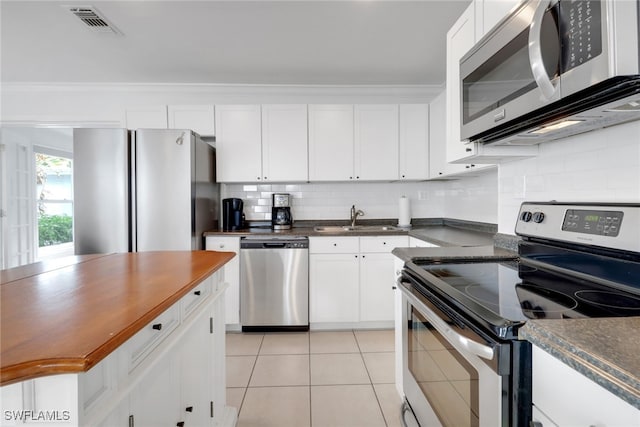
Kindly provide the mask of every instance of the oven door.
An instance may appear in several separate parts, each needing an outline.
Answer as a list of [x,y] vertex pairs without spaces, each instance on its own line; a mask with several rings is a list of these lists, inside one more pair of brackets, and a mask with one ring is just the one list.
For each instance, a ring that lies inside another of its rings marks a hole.
[[463,328],[458,319],[454,320],[406,283],[399,281],[398,286],[402,293],[403,324],[402,339],[403,391],[420,425],[425,426],[489,426],[508,425],[508,420],[503,419],[503,378],[489,365],[495,365],[498,346],[479,336],[471,336],[469,328]]
[[524,3],[507,19],[478,43],[460,62],[461,118],[461,136],[463,140],[468,139],[560,99],[561,94],[560,89],[561,38],[558,26],[558,0],[531,0]]

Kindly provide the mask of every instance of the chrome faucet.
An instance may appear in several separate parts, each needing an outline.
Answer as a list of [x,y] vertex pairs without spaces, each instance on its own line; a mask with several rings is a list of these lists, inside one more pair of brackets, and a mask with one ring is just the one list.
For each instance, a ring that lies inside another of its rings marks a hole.
[[355,227],[357,218],[359,216],[364,216],[364,212],[361,210],[356,210],[355,205],[352,205],[350,213],[351,226],[354,227]]

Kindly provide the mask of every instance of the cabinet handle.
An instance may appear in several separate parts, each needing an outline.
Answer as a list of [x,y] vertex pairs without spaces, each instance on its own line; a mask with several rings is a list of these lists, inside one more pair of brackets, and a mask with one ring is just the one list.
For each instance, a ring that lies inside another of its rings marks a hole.
[[405,175],[403,173],[402,178],[405,178]]
[[474,167],[475,167],[475,164],[472,164],[469,166]]
[[334,243],[333,246],[336,247],[337,245],[338,244]]
[[350,175],[349,179],[353,179],[352,175],[351,177]]
[[383,242],[383,245],[386,245],[386,242]]
[[356,179],[359,179],[359,176],[356,176]]
[[466,152],[470,152],[473,150],[470,148],[466,148],[465,150]]
[[134,427],[134,415],[130,415],[129,418],[128,427]]
[[390,287],[393,289],[391,290],[395,290],[398,288],[395,286]]
[[267,180],[267,177],[265,175],[264,180]]
[[184,421],[181,421],[177,423],[176,426],[179,427],[184,427],[185,423]]
[[257,180],[260,180],[262,178],[258,177],[257,176]]
[[160,323],[156,324],[155,324],[151,327],[155,330],[156,330],[160,331],[162,328],[162,324]]
[[199,296],[201,295],[201,291],[199,290],[198,290],[194,292],[194,295]]
[[186,407],[186,412],[193,412],[193,406]]
[[471,167],[468,165],[467,165],[464,167],[468,169]]
[[438,175],[443,175],[443,172],[438,172]]

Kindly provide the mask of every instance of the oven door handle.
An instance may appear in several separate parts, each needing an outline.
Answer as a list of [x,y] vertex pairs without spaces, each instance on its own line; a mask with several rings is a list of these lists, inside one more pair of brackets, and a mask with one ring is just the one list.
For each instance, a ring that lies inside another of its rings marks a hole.
[[402,293],[413,306],[417,308],[419,312],[429,320],[436,330],[448,338],[451,342],[456,343],[466,351],[479,357],[488,360],[493,360],[495,356],[495,348],[475,341],[456,332],[443,320],[438,316],[420,300],[413,295],[408,287],[403,282],[399,280],[398,285]]

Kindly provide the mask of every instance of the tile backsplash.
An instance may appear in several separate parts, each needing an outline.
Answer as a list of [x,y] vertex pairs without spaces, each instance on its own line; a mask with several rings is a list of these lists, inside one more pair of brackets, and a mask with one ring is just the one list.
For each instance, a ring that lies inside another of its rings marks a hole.
[[271,194],[275,192],[283,192],[292,194],[292,215],[295,220],[314,220],[318,219],[335,220],[348,220],[351,206],[354,205],[365,212],[364,219],[398,218],[399,208],[399,198],[404,195],[410,199],[412,218],[434,218],[445,217],[472,221],[497,223],[497,170],[491,170],[475,176],[452,181],[369,183],[365,182],[349,183],[254,184],[226,184],[222,186],[222,198],[237,197],[244,200],[244,211],[247,220],[271,220]]
[[640,202],[640,122],[634,122],[574,136],[560,141],[549,142],[540,145],[538,157],[507,163],[500,165],[498,177],[499,195],[498,232],[513,234],[517,215],[522,201],[561,201],[592,202],[596,201],[609,202]]

